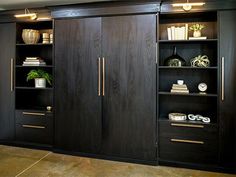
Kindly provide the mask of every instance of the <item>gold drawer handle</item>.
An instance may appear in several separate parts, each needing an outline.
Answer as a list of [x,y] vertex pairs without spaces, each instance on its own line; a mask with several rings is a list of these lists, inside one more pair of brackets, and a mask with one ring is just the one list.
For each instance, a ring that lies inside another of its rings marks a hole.
[[171,126],[179,127],[183,127],[196,128],[204,128],[204,126],[203,125],[199,125],[187,124],[183,124],[171,123]]
[[47,127],[43,126],[39,126],[29,125],[22,125],[23,128],[27,128],[40,129],[45,129]]
[[172,142],[187,143],[194,144],[204,144],[204,142],[202,141],[196,141],[190,140],[176,139],[171,139]]
[[23,112],[23,115],[30,115],[41,116],[45,116],[45,114],[43,113],[39,113],[27,112]]

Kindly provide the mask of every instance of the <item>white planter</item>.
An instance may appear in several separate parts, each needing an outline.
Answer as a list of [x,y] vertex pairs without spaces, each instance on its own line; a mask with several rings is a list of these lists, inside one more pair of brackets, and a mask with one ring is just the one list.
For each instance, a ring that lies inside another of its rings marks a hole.
[[44,78],[36,78],[35,81],[35,88],[46,88],[46,79]]
[[201,31],[199,29],[198,31],[194,31],[193,33],[193,37],[198,38],[196,37],[201,37]]

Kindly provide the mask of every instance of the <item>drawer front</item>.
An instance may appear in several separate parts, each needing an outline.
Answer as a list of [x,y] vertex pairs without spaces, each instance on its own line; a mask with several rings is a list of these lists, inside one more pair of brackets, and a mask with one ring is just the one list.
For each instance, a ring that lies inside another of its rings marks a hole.
[[16,123],[19,124],[29,124],[44,125],[49,122],[53,119],[52,113],[49,113],[37,111],[38,112],[34,111],[29,111],[17,110],[15,113]]
[[198,139],[206,141],[217,141],[218,137],[218,129],[216,125],[208,124],[199,124],[183,123],[172,121],[160,121],[159,126],[159,133],[161,137],[183,138],[188,139]]
[[217,143],[214,141],[204,141],[200,139],[190,139],[182,138],[164,137],[160,137],[159,151],[160,153],[160,159],[179,162],[197,163],[206,164],[217,164],[218,158],[218,152]]
[[21,141],[26,142],[44,144],[48,144],[48,145],[52,144],[53,138],[53,126],[52,121],[50,121],[43,125],[34,124],[26,123],[20,124],[16,124],[16,137],[17,141]]
[[204,124],[197,124],[185,123],[165,121],[161,121],[159,125],[159,146],[160,158],[164,160],[183,162],[196,163],[212,164],[216,164],[218,159],[218,133],[217,126],[209,124],[210,125]]

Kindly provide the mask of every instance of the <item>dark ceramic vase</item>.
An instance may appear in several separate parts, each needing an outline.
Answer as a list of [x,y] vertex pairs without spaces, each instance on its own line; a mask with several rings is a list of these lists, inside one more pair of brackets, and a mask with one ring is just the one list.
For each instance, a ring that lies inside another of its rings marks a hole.
[[173,54],[169,57],[165,59],[164,64],[165,66],[176,67],[181,67],[186,65],[186,61],[181,57],[177,54],[177,50],[175,45],[173,49]]

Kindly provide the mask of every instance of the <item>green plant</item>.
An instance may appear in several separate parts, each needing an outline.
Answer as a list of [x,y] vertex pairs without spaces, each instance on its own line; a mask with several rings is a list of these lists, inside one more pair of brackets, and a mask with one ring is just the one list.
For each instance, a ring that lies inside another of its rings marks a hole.
[[41,69],[37,69],[39,70],[31,70],[27,75],[27,81],[37,78],[45,78],[46,80],[49,84],[50,85],[52,85],[52,75],[48,73]]
[[200,31],[205,28],[205,26],[201,24],[196,24],[192,25],[189,29],[191,31]]

